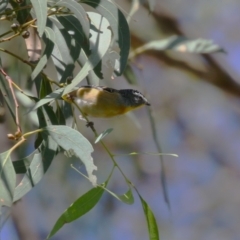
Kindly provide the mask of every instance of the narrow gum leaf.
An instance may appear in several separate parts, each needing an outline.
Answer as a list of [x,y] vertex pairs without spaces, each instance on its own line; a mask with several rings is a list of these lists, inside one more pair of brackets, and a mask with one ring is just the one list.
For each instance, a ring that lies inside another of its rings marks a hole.
[[64,150],[69,151],[71,150],[75,155],[77,157],[82,161],[86,168],[90,182],[96,187],[97,179],[93,172],[95,170],[98,168],[94,165],[93,160],[91,154],[93,152],[93,148],[89,141],[79,132],[67,126],[63,126],[51,125],[44,128],[42,129],[45,131],[49,134],[56,143],[64,149]]
[[88,212],[97,204],[101,197],[104,191],[105,185],[106,187],[106,182],[100,186],[92,189],[79,198],[67,208],[64,212],[59,218],[52,229],[47,238],[48,239],[50,239],[57,232],[67,223],[69,223],[79,218]]

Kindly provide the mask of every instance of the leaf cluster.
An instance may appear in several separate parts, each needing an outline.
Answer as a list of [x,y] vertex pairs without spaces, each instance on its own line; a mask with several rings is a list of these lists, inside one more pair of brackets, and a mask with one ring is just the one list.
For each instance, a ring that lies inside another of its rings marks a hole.
[[[113,129],[108,129],[99,135],[93,126],[91,126],[96,138],[95,143],[101,144],[113,162],[113,169],[104,183],[98,184],[94,173],[97,169],[91,155],[94,149],[91,143],[75,128],[76,124],[73,108],[69,103],[62,101],[62,97],[69,93],[85,79],[90,84],[99,85],[99,81],[103,77],[102,68],[104,63],[108,63],[114,76],[125,75],[129,82],[136,82],[129,59],[133,60],[137,55],[150,50],[158,51],[169,50],[184,52],[207,53],[224,51],[211,41],[203,39],[191,40],[181,36],[173,36],[169,38],[150,42],[130,52],[130,32],[127,20],[116,4],[109,0],[84,0],[80,1],[66,0],[56,1],[38,0],[5,0],[0,2],[0,21],[7,21],[11,23],[11,27],[5,32],[0,32],[0,44],[20,37],[24,39],[29,60],[8,48],[0,47],[0,51],[25,64],[30,70],[30,89],[32,94],[27,93],[4,70],[4,67],[0,60],[0,88],[11,116],[15,123],[17,129],[14,134],[9,134],[8,138],[14,142],[13,147],[0,155],[0,206],[10,206],[30,191],[43,177],[56,155],[63,151],[69,156],[75,156],[84,164],[87,172],[86,178],[93,184],[93,188],[73,202],[57,220],[48,237],[52,237],[64,224],[72,222],[90,211],[99,201],[104,192],[107,192],[120,201],[129,204],[134,204],[133,190],[135,190],[141,202],[147,222],[150,239],[159,239],[158,227],[153,213],[148,205],[132,182],[127,178],[115,160],[115,156],[102,141]],[[32,131],[23,131],[18,109],[19,105],[16,95],[16,90],[24,97],[31,101],[33,106],[28,109],[28,114],[34,113],[38,123],[38,127]],[[126,182],[128,189],[124,195],[118,195],[106,188],[115,168],[119,170]],[[12,162],[11,156],[32,134],[36,134],[35,149],[30,155]],[[51,64],[56,76],[56,81],[45,73],[45,67]],[[16,187],[16,174],[23,174],[21,181]],[[154,9],[154,0],[149,0],[150,10]],[[152,120],[152,130],[156,133]],[[157,146],[157,137],[153,136]],[[129,14],[134,14],[133,7]]]

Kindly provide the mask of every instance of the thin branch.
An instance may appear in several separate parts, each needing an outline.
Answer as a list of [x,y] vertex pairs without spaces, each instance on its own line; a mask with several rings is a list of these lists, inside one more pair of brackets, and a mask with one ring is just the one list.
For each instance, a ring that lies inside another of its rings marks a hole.
[[16,33],[8,37],[1,40],[0,39],[0,43],[3,42],[9,41],[14,38],[18,36],[23,32],[21,30],[20,32],[16,32]]
[[[1,48],[0,47],[0,51],[4,52],[14,57],[24,63],[28,65],[32,68],[36,67],[35,66],[35,65],[26,60],[25,60],[19,56],[5,49]],[[48,77],[44,72],[41,72],[41,75],[46,78],[46,80],[53,84],[58,85],[56,86],[61,87],[61,85],[57,82]]]
[[22,62],[25,63],[31,67],[34,68],[34,64],[31,64],[29,61],[25,60],[19,56],[5,49],[1,48],[0,47],[0,51],[4,52],[16,58]]
[[[115,155],[112,153],[111,152],[102,140],[100,140],[100,142],[103,147],[111,159],[115,167],[117,167],[120,172],[129,186],[135,187],[134,185],[126,176],[116,161],[114,157]],[[98,138],[98,134],[94,126],[94,123],[90,121],[89,120],[83,113],[81,109],[78,104],[73,100],[75,99],[71,99],[73,104],[75,105],[82,115],[82,117],[86,120],[88,128],[89,126],[93,132],[96,138],[97,136]]]
[[[0,35],[0,38],[4,37],[4,36],[9,34],[10,33],[14,31],[12,30],[10,30]],[[2,20],[1,18],[0,20]]]

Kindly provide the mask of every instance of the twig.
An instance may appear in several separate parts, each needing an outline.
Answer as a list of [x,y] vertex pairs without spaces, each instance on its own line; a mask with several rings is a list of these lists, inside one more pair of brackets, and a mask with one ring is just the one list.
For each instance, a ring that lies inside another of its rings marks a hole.
[[[35,65],[26,60],[25,60],[19,56],[5,49],[1,48],[0,47],[0,51],[4,52],[16,58],[22,62],[28,65],[32,68],[36,67],[35,66]],[[46,80],[53,84],[58,85],[56,86],[61,87],[61,85],[57,82],[48,77],[45,73],[41,72],[41,75],[46,78]]]
[[[9,41],[14,38],[18,36],[27,28],[38,19],[34,19],[30,21],[24,24],[23,24],[19,27],[19,31],[8,37],[3,39],[0,39],[0,43],[3,42]],[[13,31],[14,30],[10,31],[13,32]],[[5,35],[5,34],[6,33],[2,34]]]
[[[115,167],[117,167],[120,172],[124,178],[128,185],[133,186],[131,187],[135,187],[134,185],[126,176],[116,161],[114,157],[115,155],[111,153],[111,152],[102,140],[100,140],[100,142],[103,147],[111,159]],[[83,113],[81,109],[78,104],[73,100],[75,99],[71,99],[72,103],[75,105],[82,115],[86,121],[87,122],[87,126],[89,126],[93,132],[96,138],[97,136],[98,138],[98,134],[94,126],[93,122],[89,121],[89,120]]]
[[0,43],[3,42],[9,41],[14,38],[20,35],[22,32],[16,32],[16,33],[8,37],[1,40],[0,39]]
[[1,48],[0,47],[0,51],[4,52],[16,58],[22,62],[25,63],[31,67],[34,68],[34,65],[29,62],[30,61],[25,60],[19,56],[5,49]]

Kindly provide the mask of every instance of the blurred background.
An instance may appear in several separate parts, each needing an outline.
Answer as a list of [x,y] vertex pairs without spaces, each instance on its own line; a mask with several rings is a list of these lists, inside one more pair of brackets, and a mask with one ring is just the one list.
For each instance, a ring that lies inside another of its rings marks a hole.
[[[163,156],[171,210],[164,201],[160,177],[160,157],[151,155],[121,156],[116,158],[123,171],[135,185],[154,213],[157,220],[161,239],[192,240],[213,240],[240,239],[240,178],[240,115],[239,98],[240,94],[239,77],[240,34],[237,27],[240,21],[240,3],[236,0],[157,0],[153,14],[149,14],[148,5],[141,5],[130,21],[133,49],[150,41],[162,39],[174,35],[183,35],[191,39],[203,38],[211,39],[226,50],[227,54],[219,53],[204,55],[167,51],[163,52],[149,51],[132,59],[131,66],[138,81],[134,87],[123,78],[107,79],[101,84],[116,88],[135,88],[144,93],[151,104],[156,126],[157,133],[163,153],[174,153],[180,157]],[[69,166],[72,162],[79,169],[79,161],[71,162],[63,155],[57,155],[50,168],[40,183],[12,208],[12,215],[8,219],[1,231],[0,238],[13,240],[24,239],[45,239],[58,218],[69,205],[93,186]],[[105,192],[102,198],[95,208],[78,220],[63,227],[52,239],[57,240],[69,239],[130,240],[134,239],[143,240],[148,239],[147,226],[140,202],[136,194],[134,205],[126,205]],[[113,153],[126,154],[132,152],[157,152],[152,133],[147,107],[143,107],[130,115],[104,120],[94,120],[98,133],[112,127],[114,131],[104,140]],[[99,183],[104,182],[112,167],[112,162],[99,144],[94,145],[94,136],[84,123],[79,122],[79,128],[94,146],[93,160],[98,167],[97,175]],[[109,186],[112,191],[121,194],[127,191],[127,186],[121,175],[116,170]],[[116,1],[127,15],[131,6],[131,1]],[[6,128],[11,129],[11,124],[4,118],[0,126],[0,132],[5,134]],[[9,148],[8,140],[2,140],[1,153]],[[4,63],[14,72],[12,62],[6,58]],[[19,51],[24,42],[16,40],[15,48]],[[32,144],[29,145],[23,156],[32,149]],[[27,73],[23,73],[19,78],[26,79]],[[25,232],[25,238],[21,238],[21,231]],[[15,67],[21,67],[21,63],[16,63]],[[6,210],[6,215],[11,211]]]

